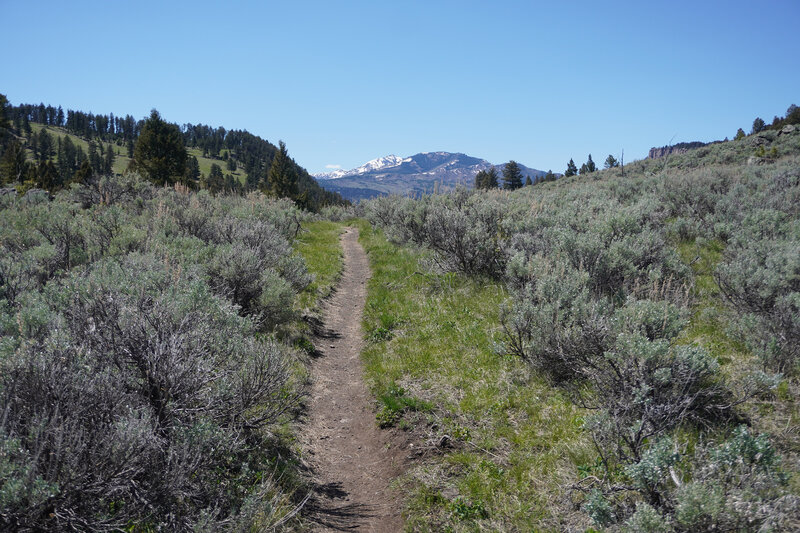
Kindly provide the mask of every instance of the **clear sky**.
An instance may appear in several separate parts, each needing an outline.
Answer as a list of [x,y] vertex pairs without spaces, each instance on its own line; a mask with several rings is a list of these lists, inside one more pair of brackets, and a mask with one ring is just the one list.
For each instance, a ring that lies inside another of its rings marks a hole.
[[185,2],[173,1],[56,1],[0,0],[1,90],[13,104],[39,102],[87,112],[144,117],[155,107],[167,121],[199,123],[247,130],[274,143],[285,140],[291,156],[312,173],[337,165],[348,169],[385,154],[404,156],[427,151],[463,152],[498,164],[513,159],[535,168],[562,172],[571,156],[580,167],[590,152],[599,165],[609,153],[617,155],[624,149],[626,161],[645,157],[649,147],[684,141],[708,141],[733,136],[740,126],[748,132],[756,115],[769,122],[793,103],[800,105],[800,0],[653,2],[380,1]]

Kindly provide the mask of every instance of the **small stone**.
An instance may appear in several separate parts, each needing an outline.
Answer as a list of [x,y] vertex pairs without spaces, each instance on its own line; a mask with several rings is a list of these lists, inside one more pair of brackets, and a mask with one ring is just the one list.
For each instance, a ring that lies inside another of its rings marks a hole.
[[456,499],[459,495],[459,491],[454,487],[446,487],[441,491],[441,495],[445,498],[452,501]]

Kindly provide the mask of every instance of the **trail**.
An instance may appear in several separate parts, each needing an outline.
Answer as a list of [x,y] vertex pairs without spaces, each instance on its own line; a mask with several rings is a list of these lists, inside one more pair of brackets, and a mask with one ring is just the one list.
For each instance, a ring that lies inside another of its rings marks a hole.
[[361,324],[366,297],[366,282],[371,277],[367,256],[358,241],[358,229],[348,228],[340,238],[344,255],[344,272],[335,293],[324,307],[324,330],[317,335],[314,343],[320,356],[312,362],[311,376],[312,382],[308,417],[303,433],[304,452],[317,485],[311,518],[317,525],[316,531],[344,531],[385,532],[400,531],[403,526],[398,496],[389,487],[390,482],[401,473],[407,452],[401,438],[390,432],[377,428],[372,398],[363,381],[363,369],[359,354],[363,346],[363,335]]

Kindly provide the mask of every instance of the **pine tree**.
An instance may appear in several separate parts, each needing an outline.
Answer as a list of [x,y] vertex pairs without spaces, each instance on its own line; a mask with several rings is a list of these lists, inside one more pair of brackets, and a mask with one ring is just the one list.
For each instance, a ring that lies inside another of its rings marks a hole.
[[523,184],[522,179],[522,173],[517,163],[513,160],[510,160],[505,166],[503,170],[503,180],[504,188],[511,190],[521,188]]
[[95,142],[90,140],[89,143],[89,161],[92,168],[92,172],[95,176],[103,173],[104,165],[103,159],[98,152],[97,146]]
[[106,149],[104,161],[104,170],[105,174],[110,175],[112,174],[115,155],[111,144],[108,144]]
[[225,190],[230,193],[236,192],[237,188],[238,182],[232,174],[225,174]]
[[751,134],[759,133],[765,129],[766,125],[764,121],[764,120],[759,117],[757,117],[753,122]]
[[7,98],[4,94],[0,94],[0,156],[2,156],[6,145],[12,137],[10,131],[11,125],[8,114],[9,102]]
[[225,180],[220,166],[215,163],[212,164],[206,187],[212,194],[216,194],[223,191],[225,184]]
[[565,177],[575,176],[577,173],[577,168],[573,160],[574,159],[570,159],[566,170],[564,174]]
[[609,154],[609,155],[605,161],[604,166],[605,169],[614,168],[619,166],[619,163],[613,155]]
[[3,154],[2,159],[0,159],[0,183],[8,183],[17,181],[21,181],[27,168],[27,164],[25,160],[25,150],[21,143],[13,139],[6,147]]
[[46,189],[52,192],[59,185],[58,172],[53,162],[48,160],[39,164],[37,169],[38,179],[38,185],[42,188]]
[[787,110],[786,115],[784,120],[786,124],[800,124],[800,107],[792,103]]
[[739,128],[734,138],[734,140],[736,140],[737,141],[746,137],[746,135],[743,129],[741,128]]
[[193,155],[188,158],[186,170],[185,175],[184,184],[194,184],[199,180],[200,174],[199,164],[197,158]]
[[284,197],[293,199],[297,196],[298,190],[296,173],[288,154],[285,143],[279,140],[279,148],[270,166],[268,176],[268,182],[269,192],[278,197]]
[[487,189],[494,189],[499,187],[499,174],[496,167],[492,166],[487,170],[487,180],[486,178]]
[[186,168],[187,153],[181,132],[177,125],[167,123],[162,119],[157,110],[153,109],[150,116],[144,123],[134,148],[133,161],[134,168],[142,172],[152,181],[158,185],[172,185],[176,179],[184,175]]
[[486,190],[496,188],[498,187],[498,174],[496,168],[493,166],[488,169],[479,171],[476,175],[475,180],[475,185],[476,189],[482,189]]
[[582,170],[584,166],[586,171],[586,172],[581,171],[581,174],[587,173],[591,173],[596,172],[597,168],[594,162],[593,162],[591,154],[589,154],[587,162],[582,166]]
[[534,185],[533,184],[533,180],[532,182],[531,178],[530,175],[526,176],[525,185],[526,186]]
[[81,163],[80,166],[73,176],[73,182],[78,183],[87,183],[92,176],[92,169],[90,164],[88,160],[84,158]]
[[38,136],[38,146],[41,160],[49,160],[52,156],[54,151],[53,147],[53,143],[52,136],[48,132],[46,128],[43,128],[40,132]]
[[486,170],[480,170],[475,176],[474,181],[474,185],[476,189],[485,189],[486,177]]

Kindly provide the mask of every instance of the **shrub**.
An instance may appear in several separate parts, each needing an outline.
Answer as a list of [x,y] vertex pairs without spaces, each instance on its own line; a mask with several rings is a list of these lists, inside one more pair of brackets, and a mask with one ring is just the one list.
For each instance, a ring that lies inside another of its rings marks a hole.
[[627,533],[670,533],[674,530],[671,524],[655,509],[649,505],[643,502],[638,502],[636,506],[636,510],[624,524],[621,530]]
[[715,276],[720,288],[732,305],[745,315],[740,320],[748,325],[742,330],[745,341],[761,358],[765,367],[780,372],[796,373],[800,365],[800,280],[800,257],[797,252],[800,234],[773,237],[767,229],[767,235],[744,242],[736,242],[726,250],[723,262],[718,266]]
[[289,387],[286,350],[274,343],[253,340],[250,322],[237,316],[229,304],[213,295],[197,273],[174,270],[151,256],[130,256],[120,264],[105,261],[83,274],[70,275],[62,284],[47,287],[47,328],[30,336],[13,357],[0,361],[0,409],[4,414],[2,428],[5,447],[14,451],[3,456],[7,469],[29,473],[22,484],[4,483],[0,491],[8,504],[0,517],[5,527],[52,529],[119,529],[134,521],[175,530],[190,529],[199,509],[213,510],[220,521],[236,515],[254,481],[257,469],[265,468],[266,435],[261,429],[277,422],[297,400]]
[[444,271],[456,271],[473,275],[502,276],[505,268],[504,238],[502,228],[503,206],[489,195],[459,189],[451,194],[430,196],[417,200],[393,197],[374,200],[367,206],[367,214],[371,221],[382,226],[390,239],[396,242],[410,242],[431,249],[434,253],[434,259]]
[[599,410],[600,415],[588,419],[587,428],[591,430],[598,448],[612,453],[613,462],[627,463],[640,460],[648,442],[684,424],[694,424],[700,427],[732,416],[731,410],[735,403],[719,374],[718,364],[702,348],[691,346],[670,346],[664,339],[651,341],[638,334],[621,333],[617,338],[613,349],[589,363],[584,375],[593,386],[594,396],[585,402]]
[[586,362],[602,355],[607,347],[610,333],[610,318],[613,308],[607,299],[596,299],[591,296],[588,287],[588,274],[575,270],[563,260],[554,262],[538,255],[527,262],[515,255],[508,268],[515,273],[518,287],[513,302],[503,309],[501,319],[507,335],[507,343],[510,351],[533,364],[556,382],[562,382],[582,376]]
[[288,202],[266,200],[262,195],[229,198],[158,189],[131,177],[104,178],[58,193],[55,198],[37,194],[5,198],[0,205],[0,530],[52,530],[113,531],[136,528],[171,531],[270,528],[281,518],[286,480],[269,477],[282,461],[275,451],[282,443],[273,431],[296,405],[298,394],[290,368],[294,357],[288,347],[257,332],[291,321],[294,297],[311,279],[301,258],[293,255],[289,242],[305,215]]
[[659,439],[645,451],[640,461],[628,465],[625,470],[631,485],[614,487],[610,492],[594,488],[587,496],[584,508],[598,525],[609,526],[619,522],[621,531],[642,532],[685,531],[782,531],[794,529],[800,522],[800,499],[788,490],[787,477],[783,472],[774,449],[765,435],[754,436],[745,426],[738,426],[729,437],[717,443],[699,442],[690,453],[679,453],[675,442],[670,438]]

